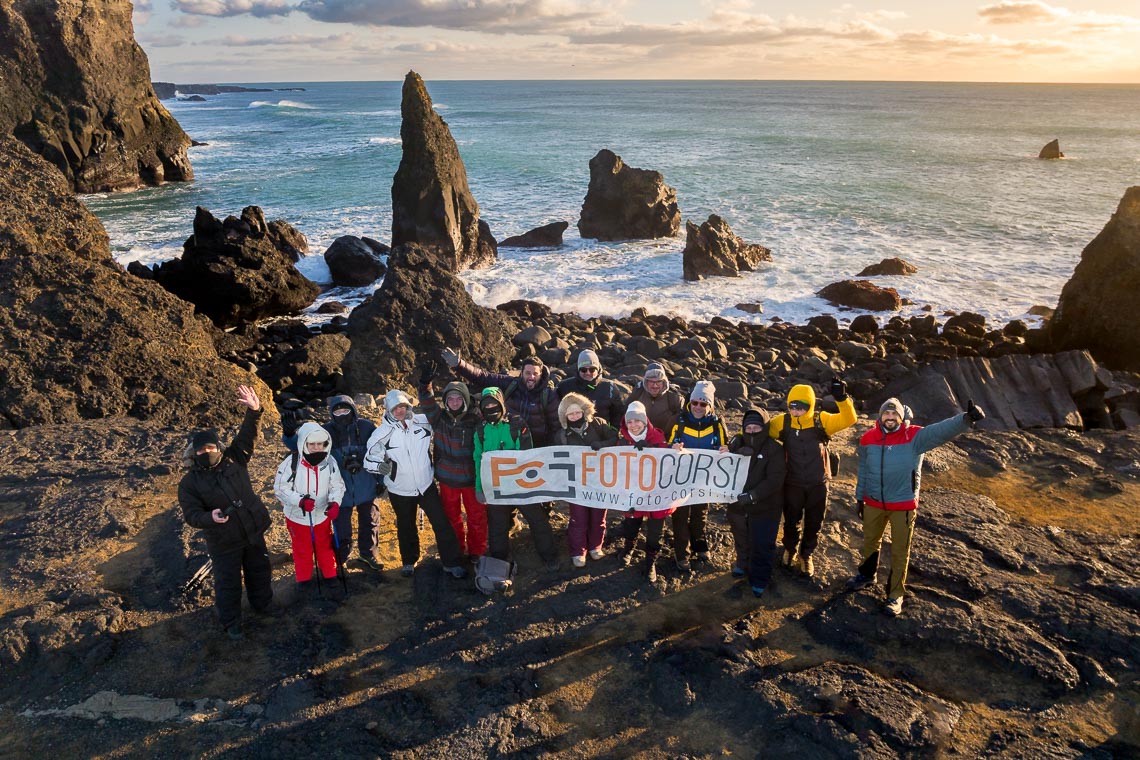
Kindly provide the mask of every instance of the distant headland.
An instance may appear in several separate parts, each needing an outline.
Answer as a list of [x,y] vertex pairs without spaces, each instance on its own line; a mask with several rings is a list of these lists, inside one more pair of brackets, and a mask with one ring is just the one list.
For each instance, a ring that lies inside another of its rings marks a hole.
[[199,84],[178,84],[167,82],[151,82],[155,92],[160,101],[175,98],[177,93],[201,95],[216,95],[228,93],[259,92],[288,91],[305,91],[305,88],[299,87],[269,88],[255,88],[233,85]]

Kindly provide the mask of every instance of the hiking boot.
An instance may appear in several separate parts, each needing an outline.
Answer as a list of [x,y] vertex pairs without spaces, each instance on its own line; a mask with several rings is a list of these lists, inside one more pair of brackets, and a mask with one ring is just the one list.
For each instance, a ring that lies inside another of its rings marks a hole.
[[799,571],[806,577],[813,577],[815,572],[814,563],[811,556],[799,558],[798,567]]
[[402,577],[408,578],[412,577],[415,571],[415,567],[414,564],[407,564],[402,566],[400,572]]
[[635,539],[625,539],[623,546],[619,551],[618,555],[621,562],[624,566],[628,566],[632,563],[635,544]]
[[339,578],[334,576],[325,579],[324,594],[324,598],[329,601],[336,603],[343,601],[346,595],[344,587]]
[[572,557],[572,563],[575,568],[581,568],[585,567],[586,561],[585,555],[577,555]]
[[379,572],[383,570],[384,566],[375,555],[367,554],[362,554],[355,558],[355,564],[361,565],[367,569]]
[[890,616],[894,617],[900,615],[902,610],[903,601],[903,597],[895,597],[887,600],[885,608],[885,613]]
[[866,587],[874,584],[875,580],[874,578],[865,576],[859,573],[858,573],[846,582],[847,589],[851,591],[858,591]]
[[461,566],[444,566],[443,570],[454,578],[457,579],[462,579],[467,577],[467,570]]
[[690,561],[686,558],[679,557],[675,557],[675,565],[678,570],[685,573],[691,572],[692,568]]
[[732,578],[743,578],[746,574],[745,569],[738,566],[734,566],[731,571]]
[[[547,571],[556,571],[560,569],[560,561],[558,557],[552,557],[552,558],[544,560],[544,566]],[[584,564],[584,558],[583,561]]]
[[226,636],[232,641],[242,641],[244,637],[241,626],[239,622],[226,627],[225,632]]
[[791,568],[797,565],[798,561],[798,553],[793,550],[785,549],[782,558],[782,564],[784,567]]
[[591,549],[588,553],[589,558],[596,561],[603,559],[605,555],[604,551],[600,548],[596,549]]
[[271,602],[270,604],[262,608],[254,608],[253,610],[256,615],[266,618],[273,619],[279,618],[284,614],[285,610],[281,605]]
[[762,597],[767,587],[754,585],[750,587],[754,597],[758,598]]

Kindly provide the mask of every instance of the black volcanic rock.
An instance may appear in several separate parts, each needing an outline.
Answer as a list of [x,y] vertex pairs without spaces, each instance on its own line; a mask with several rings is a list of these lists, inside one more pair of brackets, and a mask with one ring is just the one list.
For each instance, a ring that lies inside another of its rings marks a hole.
[[1061,152],[1058,139],[1054,139],[1043,147],[1039,153],[1038,159],[1059,159],[1064,157],[1063,151]]
[[78,201],[61,174],[14,139],[0,138],[0,332],[4,337],[3,360],[0,364],[0,427],[24,427],[124,415],[181,427],[233,424],[241,418],[233,398],[237,383],[252,384],[267,403],[270,393],[254,375],[218,358],[213,339],[215,329],[186,303],[151,282],[129,275],[111,257],[108,239],[98,220]]
[[676,199],[676,191],[665,184],[661,172],[630,167],[611,151],[603,148],[590,161],[590,181],[578,225],[580,236],[604,241],[669,237],[677,235],[680,228],[681,216]]
[[556,247],[563,245],[563,234],[569,226],[568,222],[563,221],[552,223],[535,228],[521,235],[509,237],[499,242],[498,247]]
[[403,86],[401,109],[402,159],[393,181],[392,192],[393,210],[392,247],[408,243],[437,247],[443,255],[442,260],[453,273],[466,268],[486,267],[493,263],[497,254],[495,241],[486,225],[479,220],[479,207],[469,189],[466,172],[456,144],[445,121],[433,109],[431,99],[420,76],[409,71]]
[[1086,348],[1099,361],[1114,369],[1140,370],[1140,324],[1136,317],[1136,307],[1140,286],[1140,185],[1127,189],[1115,213],[1103,229],[1085,248],[1071,278],[1064,286],[1049,328],[1050,335],[1057,348]]
[[329,268],[334,284],[341,286],[363,286],[373,282],[385,274],[386,267],[380,256],[389,254],[387,247],[372,241],[379,249],[365,240],[351,235],[346,235],[336,239],[324,253],[324,258]]
[[194,223],[194,232],[184,244],[182,257],[163,263],[154,269],[155,278],[163,287],[194,305],[220,327],[229,327],[270,317],[295,313],[312,303],[320,288],[300,274],[293,265],[296,230],[282,236],[280,224],[268,225],[260,208],[251,206],[243,209],[241,219],[230,216],[220,222],[206,209],[198,207]]
[[187,152],[191,140],[154,94],[146,55],[133,38],[132,6],[128,0],[107,0],[98,3],[62,2],[0,2],[0,134],[12,134],[61,170],[76,192],[102,192],[194,178]]
[[906,276],[915,274],[919,270],[915,266],[900,258],[887,258],[876,264],[867,266],[855,276],[863,277],[866,276]]
[[745,243],[741,238],[733,233],[727,222],[713,213],[699,227],[691,222],[686,222],[687,241],[683,254],[683,275],[686,280],[699,280],[709,276],[736,276],[742,271],[754,271],[760,263],[772,260],[770,249],[760,245]]
[[896,290],[892,288],[883,288],[866,281],[847,280],[828,285],[816,294],[821,297],[836,305],[872,311],[881,311],[896,310],[901,307],[901,300]]
[[416,380],[415,369],[427,362],[439,360],[439,351],[445,347],[460,349],[464,357],[485,368],[506,367],[514,354],[506,335],[513,335],[516,329],[502,313],[475,304],[438,249],[410,244],[391,249],[387,275],[371,300],[354,309],[349,318],[347,333],[352,345],[344,362],[344,391],[381,394],[390,388],[413,385]]

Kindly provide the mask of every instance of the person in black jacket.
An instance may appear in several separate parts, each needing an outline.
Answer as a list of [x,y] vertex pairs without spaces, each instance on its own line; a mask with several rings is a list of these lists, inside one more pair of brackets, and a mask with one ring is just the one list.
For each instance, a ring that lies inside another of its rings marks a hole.
[[231,444],[223,452],[216,430],[204,430],[194,433],[189,443],[194,462],[179,484],[178,497],[186,525],[203,530],[212,564],[215,587],[215,603],[221,625],[231,639],[241,640],[241,601],[243,576],[251,607],[258,613],[273,614],[272,572],[264,536],[271,523],[268,511],[252,487],[248,470],[261,414],[261,404],[254,390],[241,384],[238,388],[238,401],[247,408],[240,430]]
[[625,406],[620,392],[612,382],[602,379],[603,368],[596,352],[586,349],[579,353],[577,361],[577,376],[567,378],[560,382],[556,388],[559,399],[563,399],[570,393],[576,393],[590,400],[595,408],[594,417],[605,421],[616,431],[623,422]]
[[777,537],[784,504],[783,494],[786,463],[782,445],[768,435],[769,415],[765,410],[752,408],[745,412],[742,423],[742,432],[733,438],[728,451],[749,457],[749,466],[744,489],[736,501],[728,506],[727,512],[736,550],[736,563],[732,571],[733,577],[742,577],[747,574],[754,595],[759,598],[764,592],[771,578]]

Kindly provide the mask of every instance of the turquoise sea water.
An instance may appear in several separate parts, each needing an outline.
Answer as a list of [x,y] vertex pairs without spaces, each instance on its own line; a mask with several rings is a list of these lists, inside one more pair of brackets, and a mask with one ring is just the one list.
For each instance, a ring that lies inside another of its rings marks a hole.
[[[484,219],[499,240],[551,221],[568,220],[567,245],[556,250],[501,249],[499,265],[463,276],[476,300],[488,306],[521,296],[587,315],[627,313],[638,306],[704,320],[716,315],[761,322],[774,316],[799,321],[823,312],[851,318],[813,295],[819,288],[889,256],[903,257],[921,270],[913,277],[875,278],[923,307],[978,311],[998,320],[1019,317],[1033,304],[1054,305],[1082,250],[1108,220],[1127,186],[1140,184],[1140,86],[802,82],[427,82],[428,90],[456,139]],[[117,259],[154,262],[178,255],[199,204],[221,217],[254,203],[306,233],[313,252],[299,266],[311,279],[328,281],[321,252],[342,233],[390,239],[392,179],[400,159],[400,82],[278,83],[269,87],[305,87],[305,91],[210,96],[205,103],[165,101],[189,134],[210,146],[190,149],[196,181],[124,194],[84,196],[108,229]],[[579,239],[575,227],[588,183],[588,161],[601,147],[613,150],[632,166],[657,169],[676,190],[684,218],[700,223],[711,213],[721,214],[740,236],[773,249],[774,262],[749,275],[687,283],[680,278],[684,237],[613,244]],[[1058,137],[1066,160],[1038,161],[1040,147]],[[765,313],[753,317],[733,308],[740,302],[762,302]],[[325,297],[358,301],[366,291],[332,292]]]

